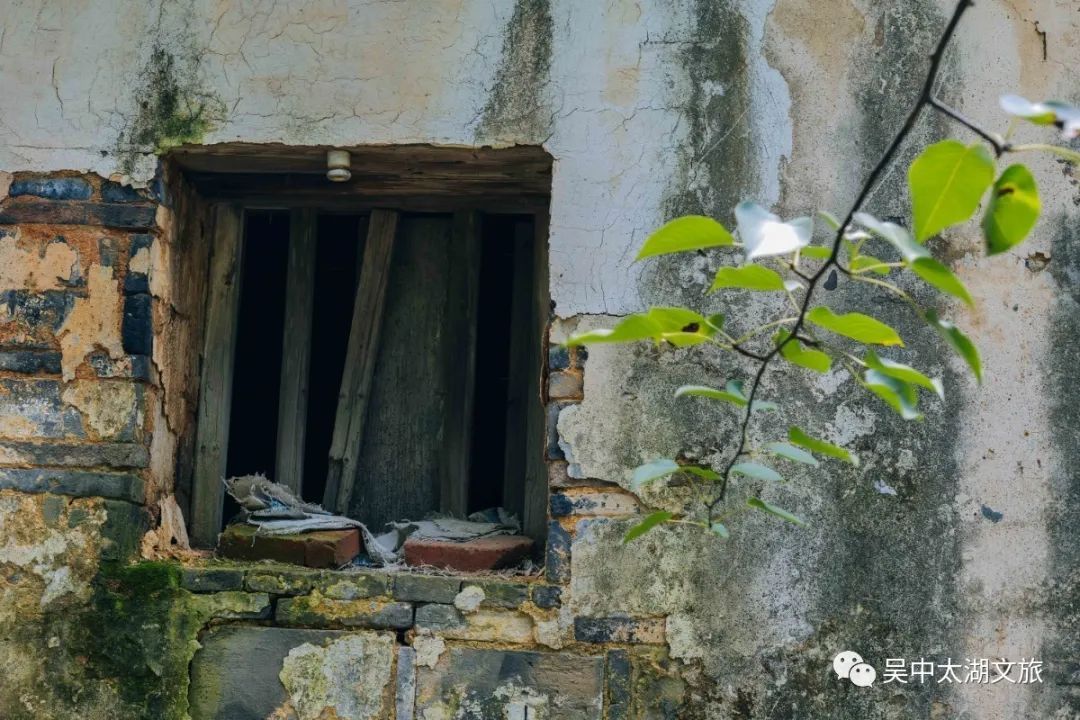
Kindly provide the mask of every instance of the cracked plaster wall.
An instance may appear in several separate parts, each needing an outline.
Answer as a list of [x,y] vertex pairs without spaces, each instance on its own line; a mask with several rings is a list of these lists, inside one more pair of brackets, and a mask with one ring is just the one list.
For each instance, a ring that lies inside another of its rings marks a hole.
[[[6,98],[0,107],[0,171],[90,171],[146,185],[155,174],[156,151],[178,142],[541,144],[555,157],[550,248],[556,338],[578,324],[602,324],[651,302],[689,302],[747,325],[775,310],[767,302],[701,297],[718,255],[631,265],[634,250],[651,230],[678,212],[704,212],[728,221],[735,201],[749,197],[790,214],[845,209],[863,173],[896,126],[950,4],[943,1],[753,0],[594,3],[561,1],[319,2],[14,3],[0,7],[0,65]],[[1076,182],[1059,163],[1032,160],[1044,197],[1044,219],[1028,244],[991,262],[981,258],[971,229],[953,231],[934,249],[951,263],[977,299],[978,310],[947,309],[982,347],[987,382],[979,389],[901,309],[841,284],[836,304],[866,308],[901,327],[914,362],[945,377],[949,400],[930,404],[925,424],[903,426],[868,398],[848,398],[843,372],[809,381],[773,378],[767,389],[788,399],[793,418],[861,451],[863,467],[795,477],[777,496],[814,522],[803,532],[758,519],[739,522],[728,545],[663,530],[641,546],[619,547],[619,525],[597,521],[576,528],[570,600],[576,613],[666,615],[671,654],[702,670],[695,708],[706,717],[775,717],[779,706],[802,716],[1003,718],[1076,714],[1078,699],[1062,677],[1034,689],[968,686],[947,691],[885,690],[873,700],[847,695],[842,710],[822,668],[841,646],[856,645],[867,655],[1041,655],[1064,666],[1078,657],[1076,518],[1059,500],[1076,497],[1070,373],[1050,351],[1069,339],[1077,273]],[[678,384],[726,379],[740,370],[730,359],[704,353],[593,348],[585,373],[585,402],[564,412],[558,424],[576,476],[626,484],[630,467],[653,456],[681,451],[707,458],[732,438],[731,420],[669,398]],[[966,19],[943,75],[942,94],[969,115],[995,122],[997,94],[1010,91],[1080,100],[1074,78],[1080,55],[1080,12],[1070,0],[981,1]],[[5,283],[44,289],[73,266],[63,247],[53,247],[32,278],[9,263],[0,271]],[[880,215],[904,213],[901,164],[870,200]],[[154,478],[164,488],[178,450],[170,435],[154,434]],[[160,405],[154,424],[179,423],[189,410],[180,392]],[[922,141],[956,129],[925,120],[916,136]],[[644,498],[652,506],[672,505],[680,491],[675,487]],[[181,327],[166,330],[155,355],[192,332]],[[0,253],[25,252],[10,239],[0,238]],[[104,333],[95,342],[108,351],[115,339]],[[1004,516],[996,523],[981,512],[983,505]],[[185,386],[183,363],[172,382]]]

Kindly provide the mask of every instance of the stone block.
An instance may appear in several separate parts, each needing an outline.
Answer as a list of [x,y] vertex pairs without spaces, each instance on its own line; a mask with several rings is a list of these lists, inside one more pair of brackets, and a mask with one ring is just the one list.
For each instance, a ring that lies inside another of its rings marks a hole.
[[477,572],[512,567],[530,554],[533,546],[533,540],[524,536],[503,535],[479,538],[466,542],[444,542],[409,538],[404,545],[404,553],[406,564],[413,566],[428,566],[465,572]]
[[630,716],[632,681],[632,667],[628,652],[624,650],[612,650],[607,653],[606,661],[606,679],[608,702],[606,720],[629,720]]
[[623,517],[640,514],[640,507],[636,497],[628,493],[622,492],[588,492],[571,494],[561,493],[555,493],[550,496],[550,511],[552,517],[563,517],[573,515],[579,515],[609,517]]
[[561,607],[561,598],[562,588],[554,585],[543,585],[537,584],[532,587],[532,602],[538,607],[544,609],[556,609]]
[[81,497],[98,497],[118,499],[136,503],[142,503],[144,495],[142,479],[136,475],[120,473],[83,472],[50,468],[0,468],[0,489],[10,489],[34,493],[48,492],[57,494]]
[[190,596],[193,609],[206,618],[234,620],[265,620],[270,618],[272,609],[269,595],[262,593],[248,593],[230,590],[214,593],[197,594]]
[[282,570],[249,570],[246,575],[244,585],[248,591],[265,592],[274,595],[292,596],[305,594],[311,591],[320,576],[317,572]]
[[455,606],[449,605],[432,603],[417,607],[415,613],[415,623],[417,627],[439,631],[466,626],[465,617]]
[[288,717],[331,717],[382,718],[391,714],[389,695],[394,653],[393,637],[385,633],[355,632],[224,625],[211,628],[200,638],[200,648],[192,660],[190,680],[190,714],[193,720],[286,717],[282,709],[288,703],[293,708]]
[[517,583],[485,580],[476,582],[464,581],[463,587],[474,585],[479,587],[484,592],[484,598],[481,605],[486,607],[517,608],[526,602],[529,598],[529,585],[524,583]]
[[110,180],[103,180],[101,184],[101,198],[104,202],[111,203],[147,202],[148,198],[131,186],[126,186]]
[[396,599],[417,602],[441,603],[452,605],[461,587],[461,582],[458,578],[404,573],[394,577],[394,583],[393,594]]
[[665,640],[665,620],[658,618],[634,618],[622,616],[600,618],[578,617],[574,619],[574,634],[577,641],[589,643],[622,643],[663,644]]
[[181,578],[181,587],[195,593],[207,593],[231,590],[241,590],[244,586],[244,570],[232,568],[194,567],[184,568]]
[[7,351],[0,351],[0,371],[4,371],[23,374],[38,374],[59,375],[62,370],[60,353],[52,350],[11,350]]
[[280,599],[277,604],[276,621],[284,625],[301,625],[317,627],[361,627],[379,629],[407,629],[413,626],[414,617],[412,605],[408,603],[371,600],[359,600],[349,601],[328,599],[316,594],[309,596]]
[[362,573],[343,572],[331,574],[323,579],[318,586],[321,593],[328,598],[343,600],[351,600],[381,596],[389,594],[391,577],[386,573],[360,572]]
[[552,583],[566,583],[570,577],[571,553],[572,540],[570,534],[556,521],[549,521],[545,566],[545,573],[548,581]]
[[0,210],[0,224],[31,224],[40,223],[68,225],[90,225],[129,229],[150,229],[154,227],[156,211],[153,205],[137,205],[117,203],[71,202],[58,203],[27,198],[6,203]]
[[91,195],[92,189],[88,182],[80,178],[68,177],[60,178],[29,178],[16,180],[11,185],[8,191],[10,197],[30,196],[52,200],[88,200]]
[[545,432],[546,456],[547,460],[551,461],[556,460],[566,460],[565,454],[559,444],[558,423],[559,414],[565,405],[564,403],[553,402],[547,404],[546,411],[546,428]]
[[548,351],[548,370],[555,371],[565,370],[569,368],[571,363],[569,351],[567,347],[560,345],[552,345]]
[[549,374],[548,381],[548,397],[553,400],[580,400],[583,396],[583,380],[580,374],[567,371],[556,371]]
[[152,355],[153,339],[152,304],[152,297],[148,294],[135,294],[125,296],[121,332],[123,351],[133,355],[141,355],[148,356]]
[[0,447],[0,464],[63,467],[94,467],[103,466],[120,469],[144,468],[149,466],[149,451],[144,445],[137,443],[72,443],[68,442],[52,443],[43,443],[24,441],[6,441]]
[[68,405],[62,397],[63,386],[58,380],[2,378],[0,382],[0,437],[11,439],[42,439],[85,438],[82,416],[77,409]]
[[395,695],[395,720],[415,720],[416,672],[416,652],[410,647],[405,646],[397,648],[397,665]]
[[220,536],[218,552],[224,557],[245,560],[271,560],[317,568],[338,568],[348,563],[359,554],[360,542],[359,531],[354,529],[313,532],[279,536],[257,535],[255,526],[236,524],[228,527]]
[[416,717],[455,717],[453,708],[476,708],[473,712],[463,717],[485,720],[489,718],[540,717],[556,717],[560,720],[596,720],[603,717],[604,693],[604,658],[558,653],[453,647],[443,653],[433,669],[417,665],[416,688]]

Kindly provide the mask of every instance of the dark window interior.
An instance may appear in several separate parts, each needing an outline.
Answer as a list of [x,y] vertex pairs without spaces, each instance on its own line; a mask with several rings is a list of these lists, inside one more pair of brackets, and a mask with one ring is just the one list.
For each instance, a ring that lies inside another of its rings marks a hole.
[[[289,232],[289,211],[248,211],[245,215],[244,248],[226,473],[230,476],[261,472],[274,479]],[[502,504],[507,441],[507,404],[510,369],[515,247],[514,230],[532,217],[517,215],[483,215],[480,236],[476,369],[468,508],[473,511]],[[328,458],[367,223],[367,215],[319,213],[318,218],[306,439],[302,495],[309,501],[322,502],[328,467]],[[393,285],[395,262],[417,262],[403,256],[409,252],[396,245],[391,262],[391,292],[439,292],[447,283],[436,276],[404,288]],[[380,476],[378,494],[409,492],[409,480]],[[365,427],[380,424],[379,412],[413,407],[407,402],[375,405]],[[393,377],[392,363],[384,361],[376,369],[373,385],[380,384],[380,373]],[[424,265],[424,272],[446,273],[447,269],[441,259]],[[401,518],[353,513],[374,524]],[[231,519],[239,508],[226,496],[224,521]],[[382,498],[376,505],[389,508],[400,505]],[[383,330],[383,337],[402,338],[402,333]],[[395,377],[394,382],[408,386],[409,377]],[[422,393],[426,389],[403,387],[399,391]],[[433,258],[445,250],[432,246]],[[423,219],[449,216],[414,216]],[[430,348],[431,341],[416,344]]]

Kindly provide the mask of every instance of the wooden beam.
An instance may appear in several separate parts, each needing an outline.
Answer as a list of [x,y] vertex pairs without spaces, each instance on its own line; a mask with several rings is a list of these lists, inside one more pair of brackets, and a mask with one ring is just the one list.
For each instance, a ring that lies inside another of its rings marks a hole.
[[[548,255],[549,217],[546,210],[535,216],[533,227],[533,241],[531,245],[532,267],[530,334],[527,355],[530,359],[526,390],[526,423],[523,530],[525,534],[534,538],[542,538],[546,536],[548,518],[549,492],[545,447],[545,379],[543,375],[548,349],[548,332],[551,316]],[[542,549],[542,542],[536,545]]]
[[353,495],[357,464],[363,440],[363,431],[373,374],[378,354],[378,342],[390,265],[399,216],[398,211],[377,209],[371,213],[359,281],[357,286],[343,375],[329,456],[329,468],[323,505],[342,513],[347,512]]
[[470,479],[473,419],[476,377],[477,322],[481,258],[480,215],[474,211],[462,211],[454,215],[448,274],[448,300],[446,322],[445,386],[448,390],[440,481],[440,508],[442,512],[463,518],[467,514]]
[[506,431],[503,472],[503,506],[523,519],[524,511],[528,409],[531,384],[530,379],[535,364],[531,348],[534,329],[533,316],[533,231],[530,223],[519,221],[513,225],[513,272],[511,296],[511,319],[509,345],[509,360],[505,427]]
[[316,258],[316,230],[317,214],[312,208],[291,211],[283,333],[276,452],[276,471],[274,480],[289,487],[297,496],[301,497],[306,437],[312,324],[314,304],[314,281]]
[[243,218],[241,209],[235,205],[219,204],[214,208],[214,224],[199,397],[191,525],[191,539],[196,546],[209,547],[215,545],[222,524],[223,500],[232,394],[233,363],[236,340],[237,316],[242,278],[243,244]]

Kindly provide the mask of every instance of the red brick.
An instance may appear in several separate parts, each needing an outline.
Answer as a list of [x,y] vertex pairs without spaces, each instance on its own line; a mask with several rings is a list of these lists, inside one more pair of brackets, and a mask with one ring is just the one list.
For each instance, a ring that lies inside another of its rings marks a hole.
[[405,542],[404,549],[406,564],[414,566],[426,565],[447,569],[469,572],[498,569],[513,566],[532,552],[533,541],[527,537],[503,535],[482,538],[462,543],[428,540],[410,539]]
[[219,539],[219,554],[228,558],[246,560],[261,560],[265,559],[317,568],[336,568],[348,563],[360,553],[360,532],[355,529],[312,532],[292,535],[258,535],[254,526],[238,524],[227,527]]

